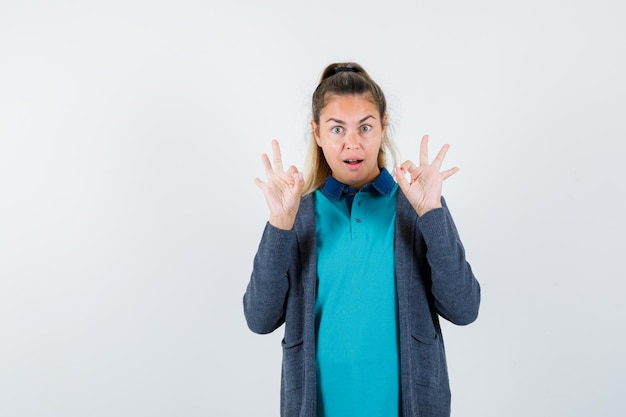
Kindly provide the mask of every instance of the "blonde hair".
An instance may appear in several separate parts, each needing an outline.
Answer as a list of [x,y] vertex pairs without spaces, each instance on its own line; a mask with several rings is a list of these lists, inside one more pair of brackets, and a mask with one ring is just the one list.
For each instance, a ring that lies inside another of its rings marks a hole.
[[[325,68],[312,98],[312,120],[319,126],[321,112],[326,105],[329,97],[334,96],[357,95],[366,95],[378,108],[382,122],[386,120],[387,106],[384,94],[379,86],[373,81],[369,75],[359,64],[349,62],[347,63],[334,63]],[[318,189],[331,174],[331,170],[324,156],[321,148],[317,144],[311,132],[304,170],[305,183],[303,190],[303,195],[313,192]],[[378,167],[387,167],[387,156],[390,155],[394,165],[396,164],[397,150],[388,133],[388,127],[385,121],[384,131],[378,156]]]

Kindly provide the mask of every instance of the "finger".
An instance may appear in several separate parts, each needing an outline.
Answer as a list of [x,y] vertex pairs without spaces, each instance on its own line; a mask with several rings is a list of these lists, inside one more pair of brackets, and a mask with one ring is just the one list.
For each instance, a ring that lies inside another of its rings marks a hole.
[[418,168],[412,161],[408,160],[403,163],[402,163],[400,167],[403,171],[411,173],[412,172],[416,171]]
[[279,144],[277,140],[272,140],[273,157],[275,170],[278,172],[283,172],[283,168],[281,155],[280,148]]
[[419,162],[420,166],[429,164],[428,157],[428,135],[424,135],[421,140],[420,147],[420,153]]
[[262,154],[261,157],[265,172],[267,177],[271,177],[274,173],[272,166],[269,160],[269,158],[267,154]]
[[292,165],[287,169],[286,173],[290,176],[293,177],[294,175],[299,174],[299,172],[297,168],[293,165]]
[[456,173],[460,170],[458,167],[454,167],[452,168],[441,172],[441,176],[443,177],[443,181],[444,180],[448,178]]
[[289,179],[290,187],[294,188],[295,194],[301,194],[302,185],[304,184],[303,178],[303,174],[293,165],[288,168],[286,173]]
[[401,165],[401,169],[403,170],[403,176],[408,182],[407,186],[414,182],[420,176],[423,169],[419,166],[416,166],[412,161],[408,160]]
[[262,189],[264,189],[265,185],[265,182],[259,179],[260,178],[255,178],[254,181],[257,186]]
[[442,165],[448,150],[451,146],[447,144],[442,147],[437,155],[433,161],[432,165],[436,167],[439,170]]

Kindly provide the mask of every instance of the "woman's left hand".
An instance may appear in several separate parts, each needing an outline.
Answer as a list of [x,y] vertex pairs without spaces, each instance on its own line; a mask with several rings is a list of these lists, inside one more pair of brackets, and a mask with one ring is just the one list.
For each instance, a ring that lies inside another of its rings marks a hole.
[[[423,135],[420,146],[419,167],[409,160],[405,161],[397,170],[396,178],[400,188],[420,217],[429,211],[435,209],[442,207],[441,202],[442,185],[444,180],[459,171],[458,166],[444,171],[440,171],[444,159],[449,147],[447,144],[443,146],[431,164],[429,164],[428,155],[428,135]],[[405,177],[408,172],[410,180]]]

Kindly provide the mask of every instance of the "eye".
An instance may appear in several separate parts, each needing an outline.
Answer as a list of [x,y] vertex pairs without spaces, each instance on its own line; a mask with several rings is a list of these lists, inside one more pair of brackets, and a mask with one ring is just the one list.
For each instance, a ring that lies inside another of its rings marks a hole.
[[370,125],[365,125],[361,126],[360,130],[363,132],[370,132],[372,130],[372,126]]
[[336,126],[331,129],[332,134],[333,133],[338,134],[343,133],[343,128],[340,126]]

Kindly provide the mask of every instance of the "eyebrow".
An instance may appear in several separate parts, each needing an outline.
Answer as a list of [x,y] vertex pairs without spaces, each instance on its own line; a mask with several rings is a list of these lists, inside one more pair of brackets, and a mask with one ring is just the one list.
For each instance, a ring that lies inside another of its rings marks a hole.
[[[330,117],[326,122],[327,123],[332,121],[333,122],[340,124],[347,124],[344,121]],[[368,119],[371,118],[375,119],[376,118],[372,115],[369,115],[365,117],[358,121],[359,124],[362,123]]]

